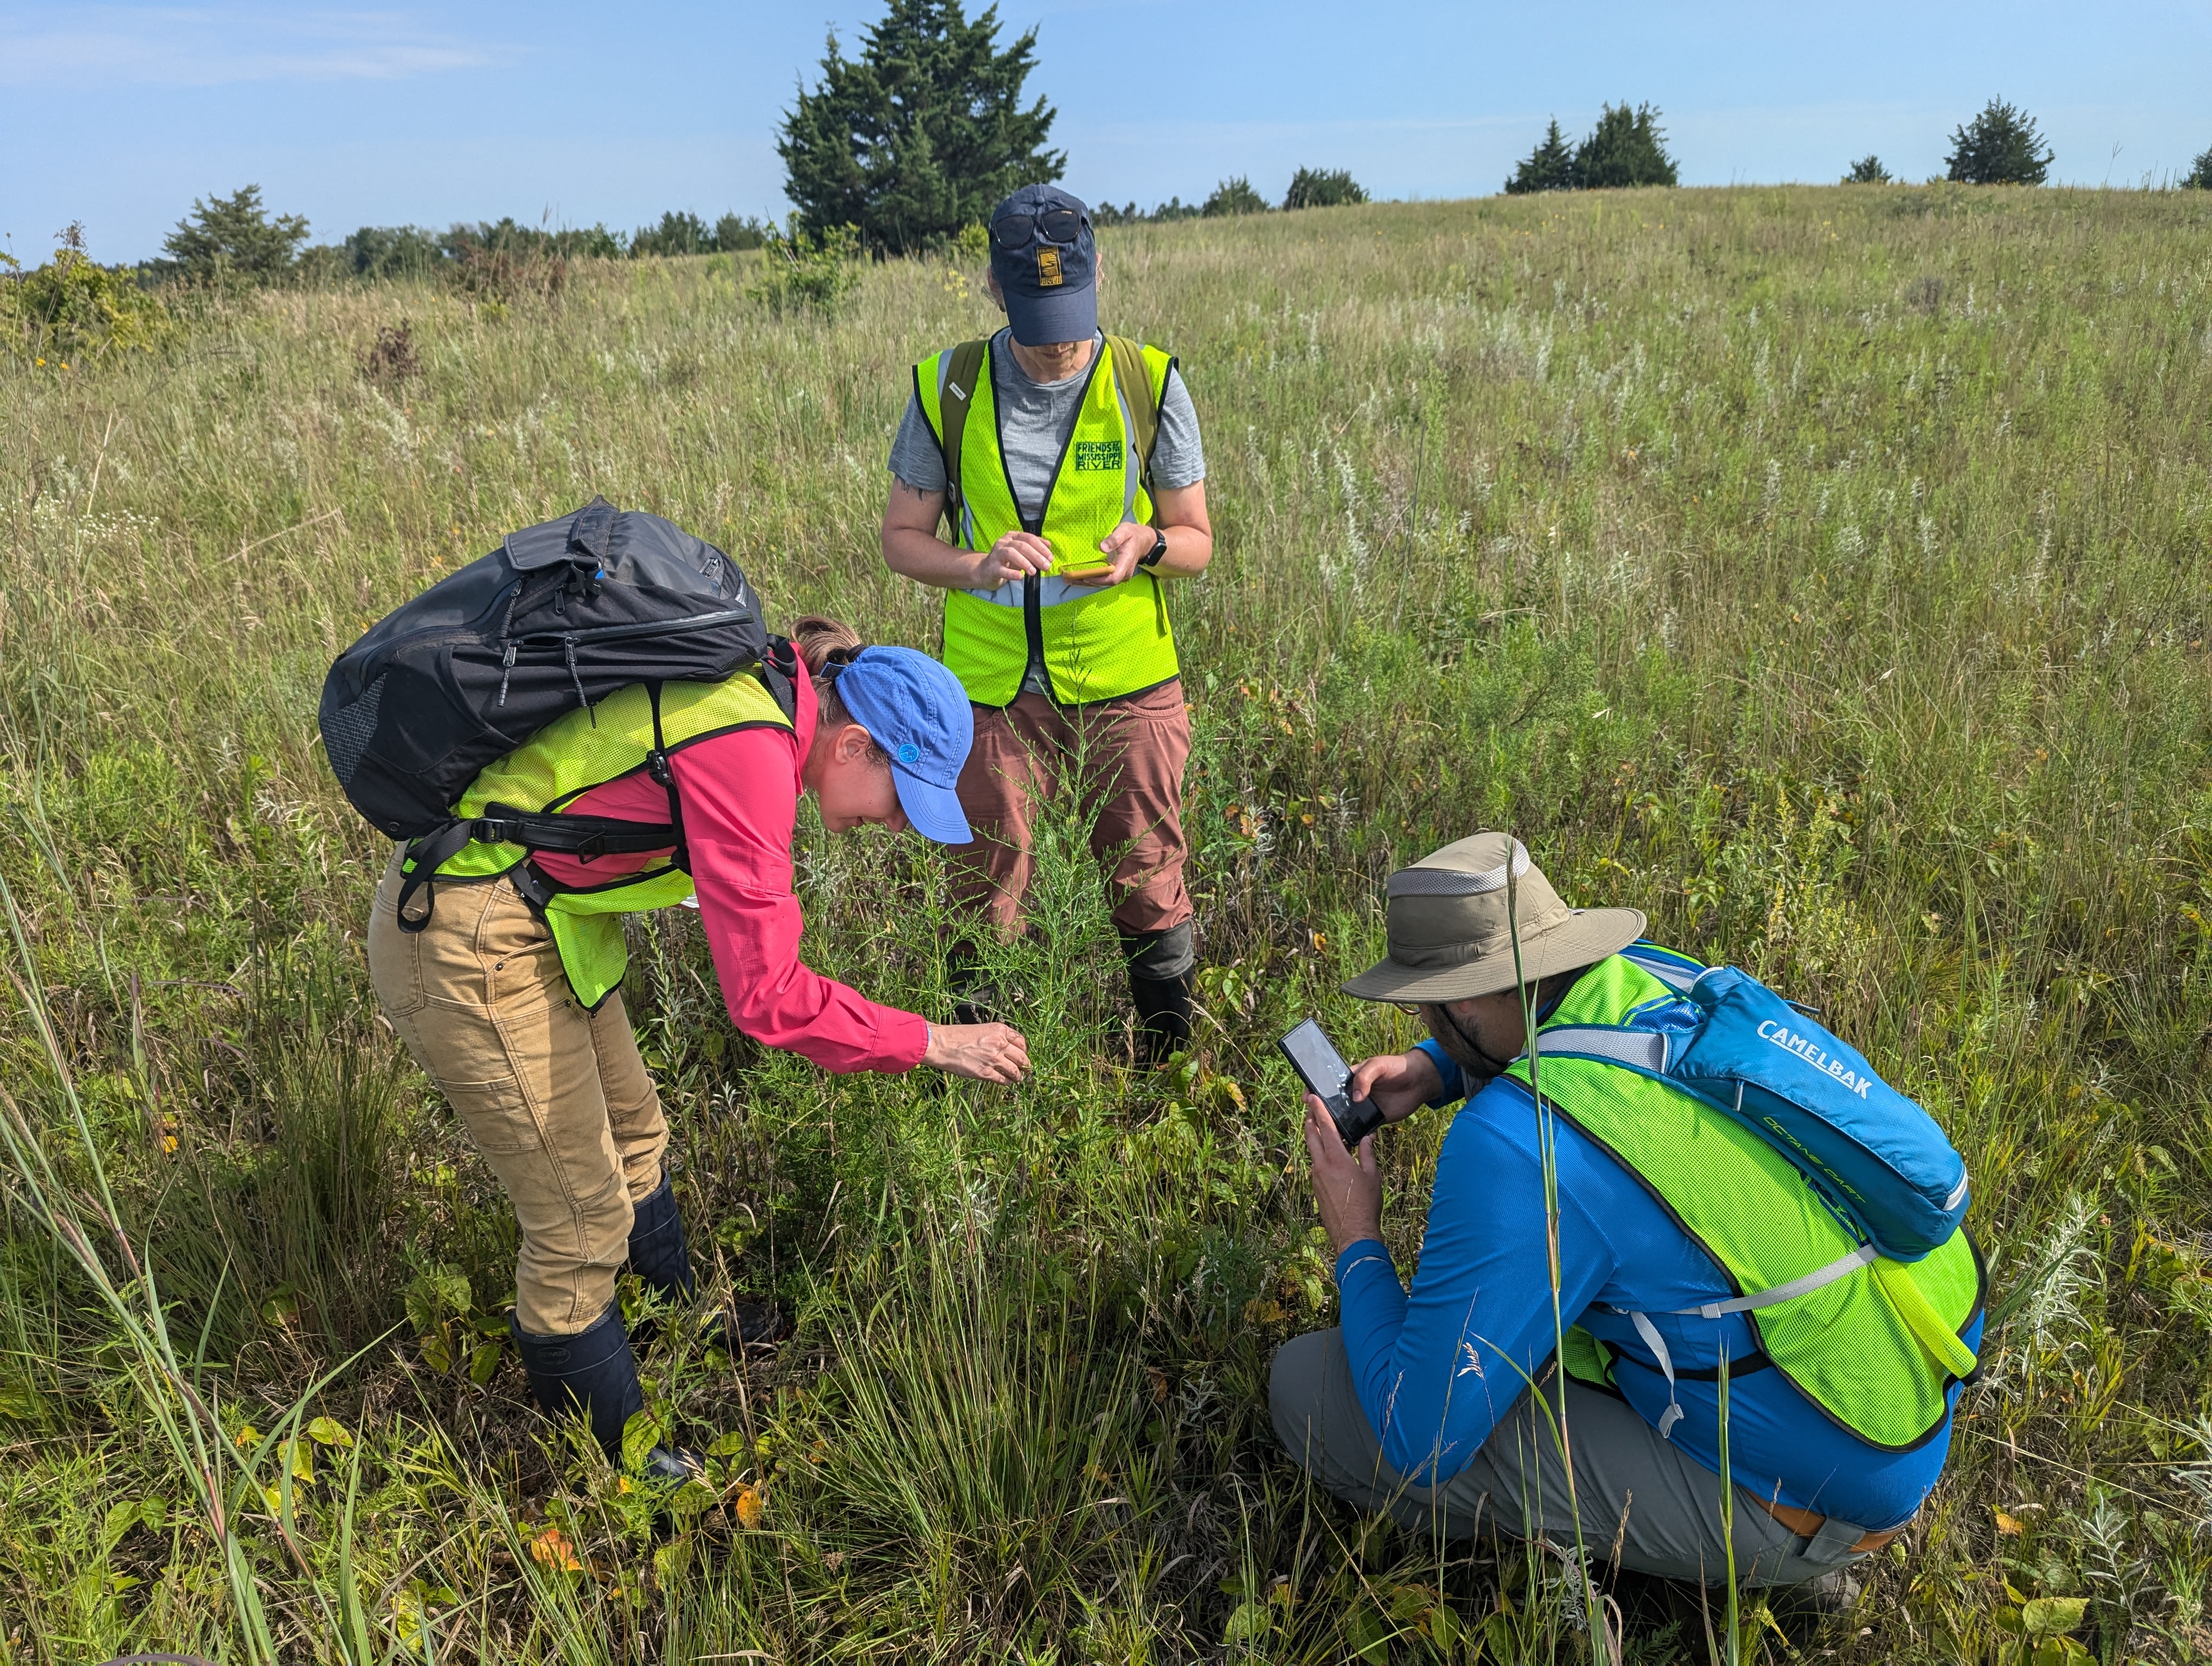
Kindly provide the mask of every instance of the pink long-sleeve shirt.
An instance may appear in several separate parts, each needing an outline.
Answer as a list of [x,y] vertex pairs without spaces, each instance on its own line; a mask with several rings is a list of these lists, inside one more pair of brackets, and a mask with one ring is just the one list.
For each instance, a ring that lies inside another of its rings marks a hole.
[[[671,758],[701,915],[730,1016],[738,1028],[766,1045],[796,1052],[830,1072],[904,1072],[920,1062],[927,1045],[928,1026],[919,1015],[870,1001],[849,987],[811,971],[799,958],[803,919],[793,884],[792,847],[803,763],[811,743],[818,708],[810,678],[802,667],[796,678],[795,727],[748,728],[697,742],[673,753]],[[566,807],[575,813],[651,823],[668,821],[666,790],[641,772],[592,789]],[[569,856],[536,852],[537,865],[558,884],[599,885],[656,859],[656,853],[601,856],[587,866]]]

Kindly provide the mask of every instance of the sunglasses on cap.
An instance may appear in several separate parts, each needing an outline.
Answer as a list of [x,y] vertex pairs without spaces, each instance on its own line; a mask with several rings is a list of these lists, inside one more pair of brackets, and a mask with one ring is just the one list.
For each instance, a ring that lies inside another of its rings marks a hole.
[[1054,244],[1073,244],[1085,222],[1085,216],[1072,210],[1057,206],[1043,208],[1026,214],[1018,210],[1002,216],[990,225],[990,235],[997,248],[1014,254],[1029,247],[1033,234]]

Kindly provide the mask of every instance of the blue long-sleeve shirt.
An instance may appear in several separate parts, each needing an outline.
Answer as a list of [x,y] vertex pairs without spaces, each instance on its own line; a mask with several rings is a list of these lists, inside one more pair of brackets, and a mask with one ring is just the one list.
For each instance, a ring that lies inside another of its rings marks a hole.
[[[1438,1161],[1426,1233],[1409,1296],[1382,1243],[1370,1239],[1348,1246],[1337,1261],[1342,1332],[1360,1401],[1394,1468],[1421,1484],[1440,1484],[1462,1469],[1554,1351],[1554,1317],[1546,1255],[1543,1169],[1535,1102],[1517,1081],[1500,1077],[1464,1103],[1448,1133]],[[1564,1119],[1553,1115],[1560,1261],[1559,1325],[1581,1325],[1615,1352],[1614,1383],[1632,1407],[1656,1427],[1668,1403],[1668,1383],[1626,1313],[1644,1311],[1665,1339],[1677,1372],[1716,1368],[1723,1345],[1733,1361],[1749,1359],[1758,1344],[1741,1315],[1713,1321],[1670,1311],[1735,1294],[1711,1261],[1628,1171]],[[1948,1452],[1950,1422],[1914,1451],[1892,1454],[1856,1440],[1770,1368],[1730,1376],[1730,1468],[1737,1484],[1761,1496],[1880,1530],[1910,1519],[1938,1478]],[[1690,1457],[1718,1474],[1717,1383],[1679,1379],[1676,1396],[1684,1411],[1670,1437]],[[1423,1044],[1444,1079],[1443,1104],[1463,1092],[1460,1070],[1432,1042]],[[1966,1340],[1978,1346],[1979,1321]]]

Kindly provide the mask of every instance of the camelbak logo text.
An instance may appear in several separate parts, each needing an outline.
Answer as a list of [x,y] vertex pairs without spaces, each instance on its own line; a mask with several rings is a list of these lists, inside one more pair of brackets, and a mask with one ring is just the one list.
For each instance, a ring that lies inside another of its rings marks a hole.
[[1829,1056],[1818,1043],[1771,1020],[1765,1020],[1758,1027],[1757,1034],[1771,1043],[1793,1053],[1814,1068],[1826,1073],[1862,1098],[1867,1098],[1869,1081]]

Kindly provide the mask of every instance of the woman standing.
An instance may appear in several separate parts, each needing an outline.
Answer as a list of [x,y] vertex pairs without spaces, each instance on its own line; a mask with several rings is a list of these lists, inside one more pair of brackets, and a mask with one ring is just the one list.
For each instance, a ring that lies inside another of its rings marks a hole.
[[[657,852],[580,855],[471,842],[423,885],[398,850],[378,889],[368,934],[369,970],[386,1012],[416,1062],[446,1095],[514,1206],[521,1236],[512,1331],[538,1405],[555,1415],[580,1405],[611,1459],[643,1396],[614,1290],[625,1263],[653,1290],[690,1299],[696,1292],[682,1223],[664,1164],[668,1129],[618,992],[625,962],[619,915],[696,898],[732,1019],[743,1032],[836,1072],[904,1072],[922,1064],[985,1082],[1018,1082],[1029,1068],[1024,1037],[1002,1023],[937,1027],[810,970],[798,958],[802,915],[793,891],[791,848],[799,795],[811,790],[830,832],[873,824],[954,844],[970,837],[954,787],[973,739],[969,700],[945,667],[910,649],[868,646],[838,622],[810,617],[794,626],[793,708],[788,715],[756,670],[715,683],[633,684],[556,721],[479,775],[459,807],[465,817],[516,810],[673,826],[674,842]],[[657,1447],[648,1468],[681,1474],[678,1456]]]

